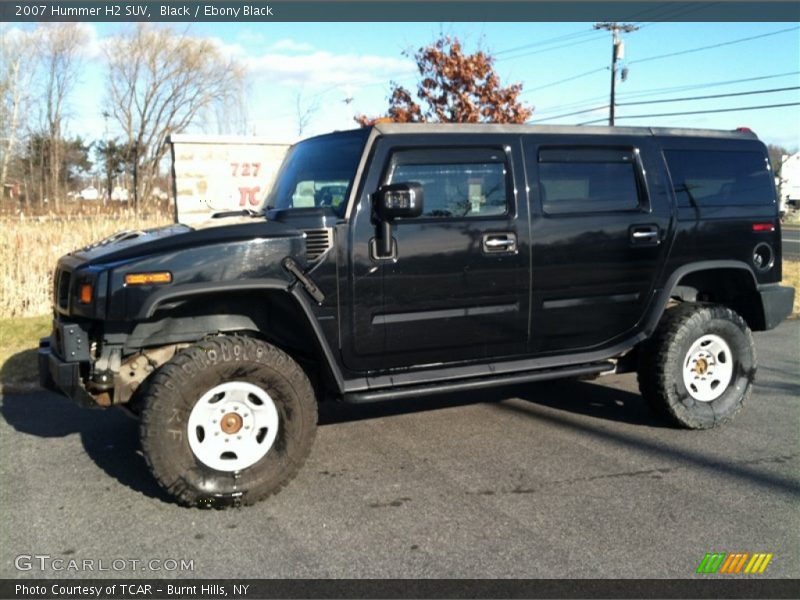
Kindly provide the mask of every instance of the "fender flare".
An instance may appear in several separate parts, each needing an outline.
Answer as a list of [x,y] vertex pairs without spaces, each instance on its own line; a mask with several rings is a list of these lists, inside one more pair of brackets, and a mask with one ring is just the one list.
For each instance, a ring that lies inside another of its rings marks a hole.
[[683,265],[674,270],[661,290],[656,290],[653,302],[655,307],[650,312],[643,330],[648,337],[654,332],[661,318],[674,291],[683,277],[690,274],[703,271],[726,269],[745,270],[751,276],[754,291],[758,289],[758,283],[752,270],[745,262],[733,260],[713,260],[696,262]]
[[249,280],[234,282],[195,283],[183,285],[169,289],[160,290],[149,297],[141,307],[136,317],[137,322],[152,318],[159,307],[173,300],[223,292],[264,291],[280,291],[292,297],[299,306],[313,332],[320,349],[340,393],[344,392],[344,378],[341,367],[316,318],[309,302],[304,295],[303,288],[279,279],[266,279],[257,281]]

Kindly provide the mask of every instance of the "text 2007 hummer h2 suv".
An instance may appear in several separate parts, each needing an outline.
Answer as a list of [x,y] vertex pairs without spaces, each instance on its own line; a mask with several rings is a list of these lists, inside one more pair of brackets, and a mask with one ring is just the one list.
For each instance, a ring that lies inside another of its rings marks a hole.
[[775,189],[765,146],[752,133],[630,128],[583,128],[471,125],[383,125],[301,141],[288,152],[262,214],[218,219],[201,228],[176,225],[154,230],[124,232],[60,258],[54,278],[55,321],[51,337],[41,341],[40,366],[43,383],[88,406],[126,405],[141,418],[141,439],[145,458],[159,483],[184,504],[213,507],[252,503],[276,492],[294,476],[310,451],[317,421],[317,402],[328,398],[357,403],[422,396],[548,379],[637,370],[642,395],[655,409],[678,425],[702,430],[731,420],[750,393],[757,365],[751,332],[772,329],[791,312],[794,289],[781,286],[781,240]]

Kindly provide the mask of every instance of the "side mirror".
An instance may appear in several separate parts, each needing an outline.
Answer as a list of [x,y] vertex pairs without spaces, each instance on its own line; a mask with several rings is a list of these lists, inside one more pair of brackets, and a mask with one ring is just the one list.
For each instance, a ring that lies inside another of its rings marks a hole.
[[423,188],[421,184],[413,182],[404,182],[386,185],[379,188],[374,197],[374,209],[379,221],[379,238],[371,241],[371,254],[375,260],[396,260],[397,256],[396,244],[392,236],[392,221],[397,218],[411,218],[421,216],[423,207]]
[[381,221],[391,221],[396,218],[411,218],[421,216],[423,208],[423,188],[421,184],[413,182],[403,182],[383,186],[377,191],[375,202],[375,211]]

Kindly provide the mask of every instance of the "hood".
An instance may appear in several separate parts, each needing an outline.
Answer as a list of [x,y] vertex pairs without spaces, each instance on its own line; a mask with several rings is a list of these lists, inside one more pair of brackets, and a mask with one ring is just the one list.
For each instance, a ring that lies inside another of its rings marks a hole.
[[223,243],[254,238],[272,238],[303,237],[303,232],[274,221],[267,221],[262,218],[237,217],[229,219],[221,219],[217,222],[199,224],[195,227],[179,224],[150,229],[122,231],[69,254],[88,264],[102,264],[135,258],[182,248]]

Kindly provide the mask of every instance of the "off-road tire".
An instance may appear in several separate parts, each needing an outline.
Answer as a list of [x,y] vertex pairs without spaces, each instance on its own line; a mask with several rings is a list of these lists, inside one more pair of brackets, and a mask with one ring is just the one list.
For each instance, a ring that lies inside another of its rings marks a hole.
[[[693,429],[707,429],[719,426],[729,421],[736,415],[750,395],[756,371],[756,352],[751,332],[742,317],[727,307],[712,304],[684,303],[667,311],[653,336],[639,348],[638,381],[641,394],[655,412],[678,426]],[[724,392],[716,399],[709,401],[697,401],[688,391],[683,378],[684,362],[694,343],[705,335],[716,335],[725,341],[731,350],[733,365],[732,377]]]
[[[218,508],[253,504],[281,490],[296,474],[307,458],[315,436],[317,420],[317,404],[312,387],[305,373],[295,361],[276,347],[252,338],[235,336],[220,336],[200,342],[179,352],[156,372],[142,394],[141,443],[145,459],[152,473],[161,486],[181,504],[207,508]],[[204,464],[194,455],[188,440],[187,421],[194,406],[206,392],[218,385],[230,381],[245,382],[257,386],[269,394],[273,401],[279,418],[278,433],[269,451],[253,465],[236,472],[219,471]]]

